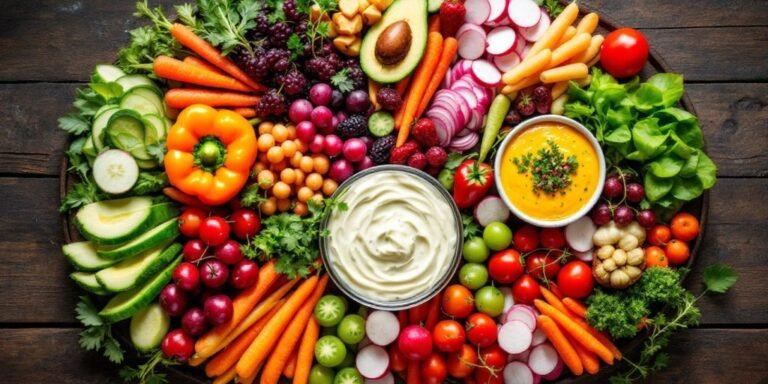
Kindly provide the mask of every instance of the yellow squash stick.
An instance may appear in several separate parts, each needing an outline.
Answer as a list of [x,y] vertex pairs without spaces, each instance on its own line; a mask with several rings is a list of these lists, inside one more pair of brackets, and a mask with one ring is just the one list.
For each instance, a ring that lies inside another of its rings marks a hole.
[[539,77],[538,72],[514,84],[507,85],[502,89],[502,93],[506,95],[510,95],[516,92],[526,88],[530,87],[539,83],[540,81]]
[[588,66],[582,63],[575,63],[547,70],[541,73],[540,78],[541,82],[545,84],[567,81],[584,78],[588,75]]
[[552,56],[552,52],[550,49],[546,49],[536,54],[536,55],[528,60],[524,61],[509,71],[504,74],[502,79],[505,84],[511,85],[516,83],[525,78],[538,73],[549,67]]
[[549,64],[549,69],[556,67],[574,57],[578,56],[589,48],[591,41],[591,36],[587,33],[581,33],[557,48],[552,53],[552,58]]
[[587,33],[592,34],[595,30],[599,22],[599,17],[596,13],[592,12],[583,17],[577,25],[576,30],[577,34],[580,33]]
[[575,63],[587,63],[591,61],[595,57],[599,54],[604,38],[602,35],[594,35],[591,39],[589,47],[583,52],[572,60]]
[[566,92],[567,92],[569,85],[569,81],[563,81],[561,82],[557,82],[552,88],[551,92],[551,96],[553,100],[557,99]]
[[555,19],[542,37],[532,46],[525,59],[527,60],[529,56],[533,56],[545,49],[552,49],[554,45],[559,41],[569,26],[573,24],[579,13],[579,9],[575,2],[573,2],[567,6],[559,16]]
[[553,47],[554,48],[558,47],[565,43],[571,39],[575,36],[576,36],[577,32],[576,28],[572,26],[569,26],[563,34],[562,36]]

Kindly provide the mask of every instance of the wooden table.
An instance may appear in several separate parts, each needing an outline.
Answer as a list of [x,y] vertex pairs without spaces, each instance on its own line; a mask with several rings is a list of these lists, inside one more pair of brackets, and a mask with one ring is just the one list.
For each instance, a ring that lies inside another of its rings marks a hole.
[[[116,383],[115,367],[94,353],[86,353],[78,347],[78,325],[73,310],[79,292],[67,276],[72,270],[60,252],[63,236],[58,212],[59,166],[68,137],[55,126],[57,117],[70,111],[75,89],[84,85],[94,64],[112,62],[119,47],[127,42],[126,31],[138,25],[131,15],[135,1],[83,0],[5,0],[0,13],[0,170],[0,290],[0,369],[5,383]],[[711,192],[709,219],[701,254],[686,284],[693,292],[700,292],[703,267],[719,261],[735,267],[740,276],[738,284],[725,296],[702,299],[702,326],[678,334],[671,343],[671,367],[652,377],[655,383],[768,383],[768,218],[768,103],[768,13],[765,0],[585,0],[580,2],[617,24],[642,28],[652,46],[674,70],[685,74],[686,90],[700,117],[712,159],[717,163],[719,180]]]

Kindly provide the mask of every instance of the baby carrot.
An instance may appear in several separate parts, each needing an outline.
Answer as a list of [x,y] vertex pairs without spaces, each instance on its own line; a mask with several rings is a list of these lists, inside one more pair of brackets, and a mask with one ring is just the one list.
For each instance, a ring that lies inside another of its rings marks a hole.
[[574,340],[570,337],[566,336],[568,340],[572,345],[582,364],[585,371],[590,374],[594,375],[599,371],[600,365],[599,359],[597,357],[594,353],[585,349],[581,344]]
[[186,57],[182,60],[183,62],[203,68],[221,75],[225,75],[225,73],[205,60],[198,58],[200,57],[190,55]]
[[289,379],[293,379],[296,367],[298,354],[298,344],[291,353],[290,357],[284,368],[282,373],[284,377]]
[[604,361],[609,365],[613,364],[614,357],[610,350],[593,336],[584,328],[577,323],[569,316],[543,301],[536,299],[534,303],[536,307],[541,313],[550,317],[567,333],[588,350],[594,352]]
[[298,348],[296,366],[294,373],[293,382],[295,384],[303,384],[307,382],[314,356],[314,348],[319,335],[320,326],[319,325],[314,317],[310,317],[309,321],[305,330]]
[[421,100],[416,113],[415,118],[420,117],[424,112],[429,104],[430,100],[441,84],[451,64],[456,56],[458,49],[458,43],[456,39],[452,37],[448,37],[444,41],[440,59],[435,70],[434,71],[424,94]]
[[587,309],[582,303],[577,300],[567,297],[561,300],[565,307],[572,313],[578,316],[583,319],[587,318],[586,317],[586,313]]
[[162,55],[155,58],[153,66],[155,74],[159,77],[171,80],[181,81],[181,82],[214,88],[233,90],[243,92],[252,92],[253,90],[243,83],[231,77],[217,74],[208,70],[181,61],[167,56]]
[[537,318],[537,323],[554,347],[562,359],[564,364],[577,376],[582,374],[584,368],[580,359],[576,351],[573,346],[566,337],[555,322],[549,316],[543,315],[539,315]]
[[213,384],[226,384],[231,382],[235,379],[236,375],[236,371],[233,365],[228,371],[221,375],[217,377],[213,380]]
[[548,303],[554,307],[558,310],[566,314],[570,313],[569,312],[557,296],[552,292],[544,286],[540,286],[540,291],[542,295],[546,301]]
[[254,108],[238,107],[237,108],[233,108],[233,111],[248,119],[256,117],[256,112]]

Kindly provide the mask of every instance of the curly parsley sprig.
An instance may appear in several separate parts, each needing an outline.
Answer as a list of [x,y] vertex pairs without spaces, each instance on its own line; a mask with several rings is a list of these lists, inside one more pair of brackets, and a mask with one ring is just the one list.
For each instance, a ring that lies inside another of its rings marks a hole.
[[116,364],[122,363],[124,359],[124,352],[119,343],[112,335],[111,325],[103,320],[98,314],[98,310],[88,296],[80,296],[80,300],[76,306],[77,318],[85,328],[80,334],[80,338],[79,343],[82,348],[89,351],[100,351],[112,362]]

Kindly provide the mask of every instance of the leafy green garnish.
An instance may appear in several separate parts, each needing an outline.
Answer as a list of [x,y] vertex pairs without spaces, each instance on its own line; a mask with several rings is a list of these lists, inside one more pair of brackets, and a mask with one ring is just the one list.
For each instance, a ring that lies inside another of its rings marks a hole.
[[118,341],[112,336],[111,325],[103,321],[98,314],[98,310],[88,296],[81,296],[80,300],[76,306],[77,319],[85,326],[85,330],[80,333],[79,345],[83,348],[90,351],[100,351],[112,362],[116,364],[121,364],[124,358],[124,353]]
[[564,6],[560,2],[560,0],[534,0],[537,4],[544,7],[552,18],[554,18],[560,15],[564,9]]
[[[137,11],[133,16],[149,19],[154,24],[147,26],[143,26],[129,31],[130,37],[129,45],[121,49],[118,54],[118,64],[122,70],[129,74],[136,73],[141,73],[154,78],[155,76],[152,63],[157,56],[164,55],[174,57],[184,52],[182,45],[169,33],[172,24],[164,14],[161,6],[150,8],[146,0],[136,3]],[[181,8],[183,12],[188,12],[189,8]],[[192,14],[185,13],[185,17]]]
[[349,92],[354,89],[354,83],[349,76],[350,68],[345,68],[335,74],[331,78],[331,82],[337,89],[343,93]]
[[163,164],[164,159],[167,149],[165,138],[156,143],[152,144],[146,146],[147,153],[156,161],[160,164]]
[[705,269],[703,276],[703,280],[707,291],[712,293],[723,294],[735,284],[738,278],[737,273],[732,268],[719,264],[712,265]]
[[577,169],[579,164],[575,155],[571,155],[566,159],[556,143],[552,140],[548,140],[547,144],[550,148],[540,148],[534,157],[533,153],[528,153],[513,159],[514,163],[521,174],[529,173],[533,180],[533,189],[534,193],[543,192],[549,194],[553,194],[557,192],[564,193],[571,183],[571,176]]
[[157,193],[169,185],[169,181],[165,172],[141,172],[136,183],[133,187],[130,192],[131,195],[145,195]]
[[480,227],[472,215],[462,214],[462,218],[463,232],[464,240],[466,241],[472,238],[479,236],[481,231]]
[[251,44],[245,34],[256,26],[256,18],[263,9],[264,1],[254,0],[244,0],[236,2],[216,0],[198,0],[197,5],[200,18],[202,22],[198,31],[205,40],[220,48],[225,56],[238,46],[252,52]]
[[156,370],[158,366],[167,367],[180,364],[178,362],[165,358],[162,352],[158,350],[148,358],[148,360],[143,364],[133,367],[126,366],[120,369],[119,376],[127,383],[154,384],[163,384],[168,383],[166,376],[166,374],[157,372]]

